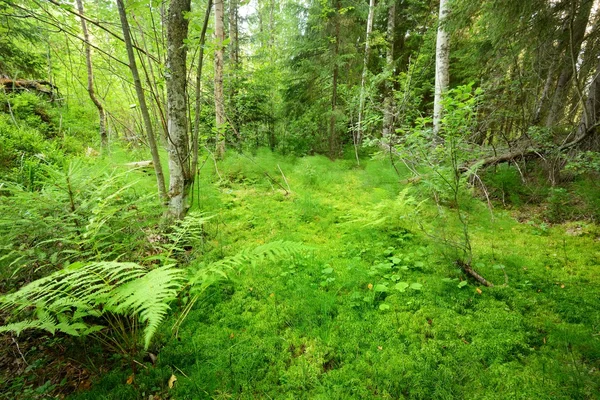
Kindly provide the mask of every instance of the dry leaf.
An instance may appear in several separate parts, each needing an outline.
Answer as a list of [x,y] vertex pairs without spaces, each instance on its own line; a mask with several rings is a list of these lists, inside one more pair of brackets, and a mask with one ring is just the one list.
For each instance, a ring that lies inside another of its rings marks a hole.
[[271,298],[275,296],[274,292],[273,294],[272,292],[270,295]]
[[382,350],[382,346],[377,346],[378,350],[382,351],[380,350]]
[[476,288],[476,292],[481,295],[482,294],[482,290],[480,288]]
[[235,336],[233,332],[232,332],[229,337],[231,338],[229,339],[233,339]]
[[155,364],[157,360],[157,356],[154,354],[150,352],[149,351],[148,355],[153,365]]
[[367,286],[369,290],[372,290],[373,288],[373,284],[369,283]]
[[174,385],[174,384],[177,380],[176,376],[172,374],[168,381],[168,385],[169,389],[172,389]]
[[565,288],[565,285],[563,284],[562,283],[560,287],[562,288]]
[[127,378],[126,383],[127,385],[131,385],[133,382],[134,378],[134,374],[131,375]]

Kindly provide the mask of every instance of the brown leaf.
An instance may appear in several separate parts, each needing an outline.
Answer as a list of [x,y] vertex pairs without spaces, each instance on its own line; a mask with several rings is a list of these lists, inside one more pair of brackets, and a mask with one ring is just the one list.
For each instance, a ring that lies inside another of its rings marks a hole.
[[476,292],[481,295],[482,294],[482,290],[480,288],[476,288]]
[[168,381],[168,385],[169,389],[172,389],[174,385],[177,380],[176,376],[172,374]]
[[131,385],[133,383],[134,379],[134,374],[132,374],[127,378],[126,383],[127,385]]
[[157,360],[157,356],[154,354],[150,352],[149,351],[148,355],[153,365],[155,365],[155,364]]

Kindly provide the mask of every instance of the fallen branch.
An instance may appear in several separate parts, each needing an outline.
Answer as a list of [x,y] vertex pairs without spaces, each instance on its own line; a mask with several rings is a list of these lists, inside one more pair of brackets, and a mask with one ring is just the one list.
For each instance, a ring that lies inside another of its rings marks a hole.
[[475,271],[473,269],[470,265],[470,264],[464,262],[460,260],[457,260],[456,263],[467,275],[469,275],[477,281],[483,285],[489,287],[494,287],[493,283],[489,282]]

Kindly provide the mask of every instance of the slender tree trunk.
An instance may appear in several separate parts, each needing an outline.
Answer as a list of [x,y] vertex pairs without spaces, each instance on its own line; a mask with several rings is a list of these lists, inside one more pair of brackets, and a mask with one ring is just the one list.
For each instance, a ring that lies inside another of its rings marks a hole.
[[569,34],[569,39],[563,57],[562,67],[546,119],[545,126],[550,128],[557,122],[561,120],[568,102],[566,101],[569,90],[571,86],[572,78],[575,75],[573,59],[578,57],[584,40],[593,2],[592,0],[582,0],[578,13],[575,9],[575,3],[572,4],[571,18],[568,30]]
[[217,133],[216,144],[216,153],[217,157],[223,157],[225,150],[225,117],[224,102],[223,79],[224,57],[224,38],[225,40],[223,19],[224,17],[224,0],[216,0],[214,4],[215,24],[215,30],[216,44],[214,66],[214,94],[216,121],[216,129]]
[[[106,113],[103,106],[95,94],[94,83],[94,79],[92,59],[90,43],[90,37],[85,18],[81,17],[80,21],[84,37],[84,45],[87,70],[87,89],[90,98],[98,110],[99,118],[99,129],[102,151],[105,152],[108,150],[108,139],[106,123]],[[84,16],[83,0],[76,0],[77,8],[80,15]]]
[[229,5],[229,22],[230,26],[229,33],[229,37],[230,41],[229,46],[231,63],[233,68],[235,69],[238,67],[239,57],[238,32],[238,5],[237,0],[230,0]]
[[186,108],[186,54],[187,50],[184,42],[187,37],[188,29],[188,22],[184,15],[190,11],[190,0],[172,0],[169,5],[167,20],[167,73],[166,78],[168,129],[169,133],[168,146],[170,180],[169,187],[169,216],[180,219],[184,217],[188,207],[187,200],[189,190],[193,178],[191,173],[189,140]]
[[139,75],[131,39],[130,29],[123,0],[117,0],[117,5],[120,17],[123,33],[125,45],[128,54],[129,66],[133,79],[137,97],[140,105],[140,110],[144,123],[149,146],[150,148],[157,180],[157,185],[160,198],[166,202],[167,198],[165,187],[165,182],[152,123],[148,109],[142,84]]
[[437,37],[436,46],[435,86],[434,108],[433,119],[433,135],[436,142],[440,141],[439,133],[440,135],[441,122],[443,115],[443,110],[442,101],[444,92],[448,91],[449,81],[449,52],[450,48],[449,39],[449,35],[444,26],[447,17],[449,12],[448,7],[447,0],[440,0]]
[[369,12],[367,22],[365,44],[365,50],[363,64],[363,69],[361,79],[361,84],[359,104],[358,121],[357,129],[355,139],[355,146],[359,145],[362,139],[362,128],[363,112],[365,100],[365,87],[368,70],[368,62],[370,54],[370,42],[369,42],[371,34],[374,16],[375,0],[370,0],[369,7]]
[[575,142],[581,142],[581,149],[598,151],[600,148],[600,135],[597,134],[600,123],[600,62],[598,62],[595,74],[588,89],[588,96],[583,109],[581,120],[578,127]]
[[[388,139],[394,132],[394,101],[393,84],[391,80],[387,79],[385,83],[384,115],[383,118],[383,128],[382,135],[384,139]],[[396,6],[394,0],[393,0],[388,10],[387,33],[386,67],[392,76],[394,72],[394,46],[395,34],[394,36],[395,26]]]
[[202,96],[201,92],[202,88],[202,75],[204,52],[206,33],[210,17],[210,14],[213,4],[212,0],[208,0],[207,7],[200,37],[198,63],[196,74],[196,82],[195,89],[196,93],[195,108],[195,114],[194,127],[192,141],[192,150],[193,154],[191,171],[193,180],[197,172],[198,158],[199,149],[198,148],[199,143],[200,119]]
[[339,0],[336,0],[336,13],[334,23],[334,33],[335,39],[333,53],[333,63],[332,86],[331,108],[331,112],[329,124],[329,155],[332,160],[337,156],[338,146],[337,142],[336,123],[337,95],[338,76],[339,72],[338,60],[340,37],[340,27],[339,14],[341,6]]

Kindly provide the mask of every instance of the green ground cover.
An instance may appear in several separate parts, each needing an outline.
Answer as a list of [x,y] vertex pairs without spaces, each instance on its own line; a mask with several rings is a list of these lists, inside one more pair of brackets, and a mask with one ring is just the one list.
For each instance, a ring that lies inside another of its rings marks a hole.
[[[351,160],[330,161],[324,157],[288,158],[263,152],[252,158],[231,154],[215,168],[210,159],[202,169],[201,184],[194,190],[195,209],[213,217],[204,224],[204,233],[187,249],[190,268],[270,242],[287,240],[307,246],[302,254],[275,262],[254,263],[238,270],[227,280],[209,287],[177,329],[172,329],[187,298],[173,305],[172,315],[162,326],[150,349],[157,357],[155,365],[146,359],[133,376],[131,365],[113,369],[92,383],[92,389],[71,395],[75,399],[144,399],[153,398],[194,399],[302,399],[390,398],[441,399],[600,399],[600,245],[598,228],[588,222],[548,225],[533,217],[517,221],[516,212],[495,207],[492,217],[484,201],[466,195],[460,206],[467,212],[475,269],[497,286],[491,288],[480,286],[456,267],[456,250],[444,243],[460,237],[461,226],[453,219],[453,205],[435,205],[425,185],[408,183],[384,160],[364,160],[359,168]],[[287,189],[279,168],[289,183],[289,194],[265,176],[265,172]],[[170,389],[169,378],[174,375],[178,379]]]

